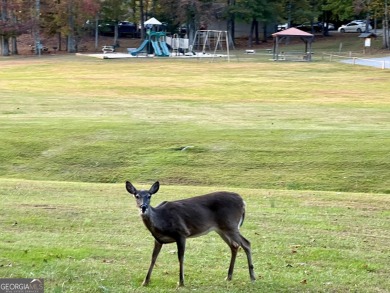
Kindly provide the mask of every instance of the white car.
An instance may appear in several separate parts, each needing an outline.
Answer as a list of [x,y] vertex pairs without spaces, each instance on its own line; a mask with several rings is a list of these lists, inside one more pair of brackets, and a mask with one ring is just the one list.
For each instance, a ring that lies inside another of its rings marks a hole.
[[285,24],[278,24],[277,29],[279,31],[280,31],[284,30],[288,28],[288,23],[283,23]]
[[[365,31],[366,29],[366,23],[353,21],[354,22],[351,22],[338,28],[338,30],[340,33],[349,32],[356,32],[360,33]],[[371,30],[372,29],[371,25],[369,25],[367,30]]]

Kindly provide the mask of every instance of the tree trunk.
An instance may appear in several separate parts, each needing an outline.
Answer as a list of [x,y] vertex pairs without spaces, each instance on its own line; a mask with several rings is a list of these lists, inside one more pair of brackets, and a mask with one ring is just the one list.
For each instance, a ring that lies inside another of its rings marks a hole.
[[258,46],[259,42],[260,44],[259,39],[259,22],[257,20],[253,20],[255,21],[255,29],[254,27],[255,31],[255,42]]
[[17,40],[18,39],[14,36],[10,38],[11,42],[11,54],[16,55],[18,54]]
[[[10,38],[11,46],[11,54],[16,55],[18,54],[17,39],[15,34]],[[12,21],[13,25],[17,26],[18,22],[17,18],[15,14],[15,10],[13,9],[11,9],[10,12],[10,18]]]
[[[1,50],[2,56],[9,56],[9,43],[8,36],[1,35]],[[7,6],[8,8],[7,1],[8,0],[2,0],[1,3],[1,20],[6,22],[8,17],[8,13]]]
[[77,49],[75,37],[75,24],[73,11],[72,6],[72,0],[69,4],[68,9],[68,23],[69,31],[67,41],[67,49],[68,53],[76,53],[77,51]]
[[267,23],[265,22],[263,22],[263,27],[262,25],[263,31],[263,36],[262,41],[266,43],[267,41]]
[[99,25],[98,27],[99,19],[99,15],[97,12],[95,19],[95,51],[98,51],[99,35]]
[[119,36],[118,29],[119,29],[118,26],[118,21],[115,21],[114,30],[114,40],[113,44],[115,47],[119,44],[118,41]]
[[[231,44],[228,45],[234,46],[235,44],[235,15],[231,13],[229,14],[227,21],[227,30],[230,35],[231,39],[230,37]],[[235,4],[235,0],[228,0],[228,6],[232,6]]]
[[387,22],[385,20],[383,23],[382,45],[383,43],[382,47],[385,49],[389,49],[390,48],[389,43],[389,27]]
[[248,47],[250,47],[250,49],[253,45],[253,37],[255,29],[255,24],[256,20],[252,20],[251,24],[250,31],[248,39]]
[[61,51],[62,49],[62,39],[61,32],[58,32],[57,35],[58,49],[58,51]]
[[77,48],[75,38],[73,32],[70,32],[67,39],[67,52],[70,53],[75,53],[77,52]]
[[387,10],[388,9],[388,5],[387,0],[385,2],[385,6],[383,24],[383,48],[388,49],[390,49],[389,38],[390,37],[389,30],[389,18]]
[[7,38],[3,36],[1,36],[1,47],[2,51],[1,49],[2,54],[0,55],[4,56],[8,56],[10,55],[9,48],[9,42]]
[[143,0],[140,0],[140,16],[141,30],[140,35],[141,39],[145,39],[145,33],[144,20],[145,22],[144,16],[145,18],[144,13],[144,5]]
[[36,0],[35,3],[35,25],[33,29],[34,33],[33,31],[34,40],[35,52],[36,55],[40,55],[41,53],[40,33],[39,31],[40,25],[40,0]]
[[[327,11],[326,10],[323,14],[323,19],[324,21],[322,23],[323,36],[327,36],[331,35],[329,33],[329,12]],[[326,24],[326,25],[323,24],[327,23]]]

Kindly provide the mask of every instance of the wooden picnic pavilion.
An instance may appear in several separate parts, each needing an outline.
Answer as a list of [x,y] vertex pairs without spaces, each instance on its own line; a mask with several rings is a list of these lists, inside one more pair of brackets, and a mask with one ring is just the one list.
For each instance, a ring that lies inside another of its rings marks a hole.
[[293,61],[311,61],[312,50],[311,49],[312,43],[314,39],[314,35],[301,30],[296,28],[288,28],[288,29],[280,31],[271,35],[274,37],[273,48],[273,60],[277,61],[280,60],[287,60],[286,56],[290,53],[280,52],[279,44],[287,38],[290,37],[297,37],[301,39],[304,43],[305,47],[303,52],[301,52],[290,54],[296,56],[290,59]]

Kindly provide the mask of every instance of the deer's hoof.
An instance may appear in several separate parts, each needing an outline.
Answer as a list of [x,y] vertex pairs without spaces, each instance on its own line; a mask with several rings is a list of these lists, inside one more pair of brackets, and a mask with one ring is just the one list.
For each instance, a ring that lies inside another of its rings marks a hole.
[[181,282],[177,284],[176,290],[180,290],[179,289],[184,287],[184,283],[181,283]]

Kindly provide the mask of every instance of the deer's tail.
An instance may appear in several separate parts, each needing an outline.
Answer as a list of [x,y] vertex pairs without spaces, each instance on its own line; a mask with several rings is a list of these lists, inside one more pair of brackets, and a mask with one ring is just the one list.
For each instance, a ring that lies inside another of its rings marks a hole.
[[246,204],[244,200],[243,202],[243,210],[241,218],[239,224],[239,228],[243,225],[245,218],[245,210]]

